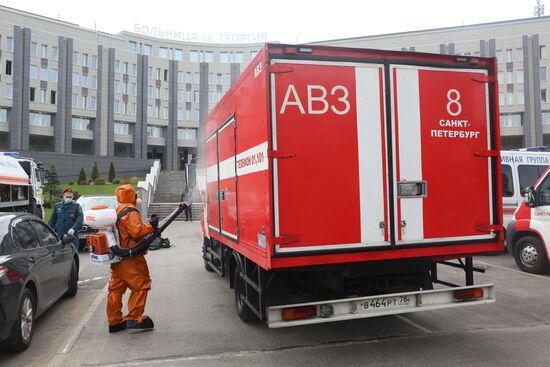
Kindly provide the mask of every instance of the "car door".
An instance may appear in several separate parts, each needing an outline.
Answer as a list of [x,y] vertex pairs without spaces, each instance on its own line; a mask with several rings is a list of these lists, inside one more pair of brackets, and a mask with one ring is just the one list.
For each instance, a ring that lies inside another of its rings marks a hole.
[[20,249],[26,262],[28,263],[30,275],[36,280],[38,289],[38,304],[40,308],[44,307],[51,302],[54,296],[52,283],[53,277],[51,270],[52,257],[47,248],[42,247],[29,220],[21,220],[12,227],[12,240],[15,246]]
[[54,297],[62,295],[66,291],[71,270],[72,262],[72,244],[64,245],[57,237],[50,228],[43,223],[42,222],[33,220],[31,223],[35,230],[39,241],[42,247],[48,249],[51,259],[52,284]]

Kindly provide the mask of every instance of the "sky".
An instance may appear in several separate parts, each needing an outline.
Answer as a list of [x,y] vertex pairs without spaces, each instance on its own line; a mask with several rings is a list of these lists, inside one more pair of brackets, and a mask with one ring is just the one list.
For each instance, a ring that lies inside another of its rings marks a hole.
[[266,41],[277,41],[287,43],[302,43],[323,40],[473,24],[531,17],[536,4],[535,0],[388,0],[384,1],[320,0],[315,1],[283,0],[259,1],[237,0],[174,0],[134,1],[120,0],[70,0],[0,0],[0,4],[22,10],[74,23],[84,27],[115,34],[122,30],[134,31],[138,23],[140,31],[154,28],[182,31],[190,37],[196,34],[199,41],[210,39],[219,43],[236,38],[223,36],[229,34],[266,34]]

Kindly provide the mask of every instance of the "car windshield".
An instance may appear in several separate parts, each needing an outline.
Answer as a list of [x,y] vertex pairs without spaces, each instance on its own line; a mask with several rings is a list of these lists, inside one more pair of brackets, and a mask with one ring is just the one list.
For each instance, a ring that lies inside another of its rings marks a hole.
[[116,209],[118,205],[115,196],[96,196],[94,197],[83,197],[79,198],[77,202],[81,205],[83,211],[89,210],[95,206],[104,205],[112,209]]

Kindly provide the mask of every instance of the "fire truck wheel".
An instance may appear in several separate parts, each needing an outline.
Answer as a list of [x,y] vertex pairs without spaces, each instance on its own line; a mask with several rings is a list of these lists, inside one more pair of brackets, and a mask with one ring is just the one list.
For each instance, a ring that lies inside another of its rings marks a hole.
[[237,263],[234,273],[234,280],[235,300],[237,313],[241,320],[245,322],[249,322],[255,319],[254,313],[250,310],[249,306],[245,303],[246,295],[245,291],[246,283],[244,279],[243,280],[241,269]]
[[517,265],[521,270],[525,272],[538,274],[543,273],[549,270],[549,264],[546,255],[546,253],[541,243],[540,239],[534,236],[524,236],[517,241],[514,247],[514,258]]

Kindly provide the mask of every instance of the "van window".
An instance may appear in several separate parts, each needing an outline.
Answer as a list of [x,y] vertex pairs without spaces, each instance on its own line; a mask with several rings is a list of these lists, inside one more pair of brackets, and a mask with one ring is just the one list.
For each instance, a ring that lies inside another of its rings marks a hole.
[[537,191],[539,198],[539,205],[543,206],[547,206],[550,205],[550,176],[547,176],[545,180],[541,183],[537,189]]
[[518,166],[518,170],[520,186],[520,192],[522,196],[525,194],[526,187],[533,186],[537,180],[545,171],[548,166],[541,166],[529,165],[531,166],[523,165]]
[[502,165],[502,183],[503,197],[512,197],[514,194],[514,190],[513,183],[511,166],[507,165]]

